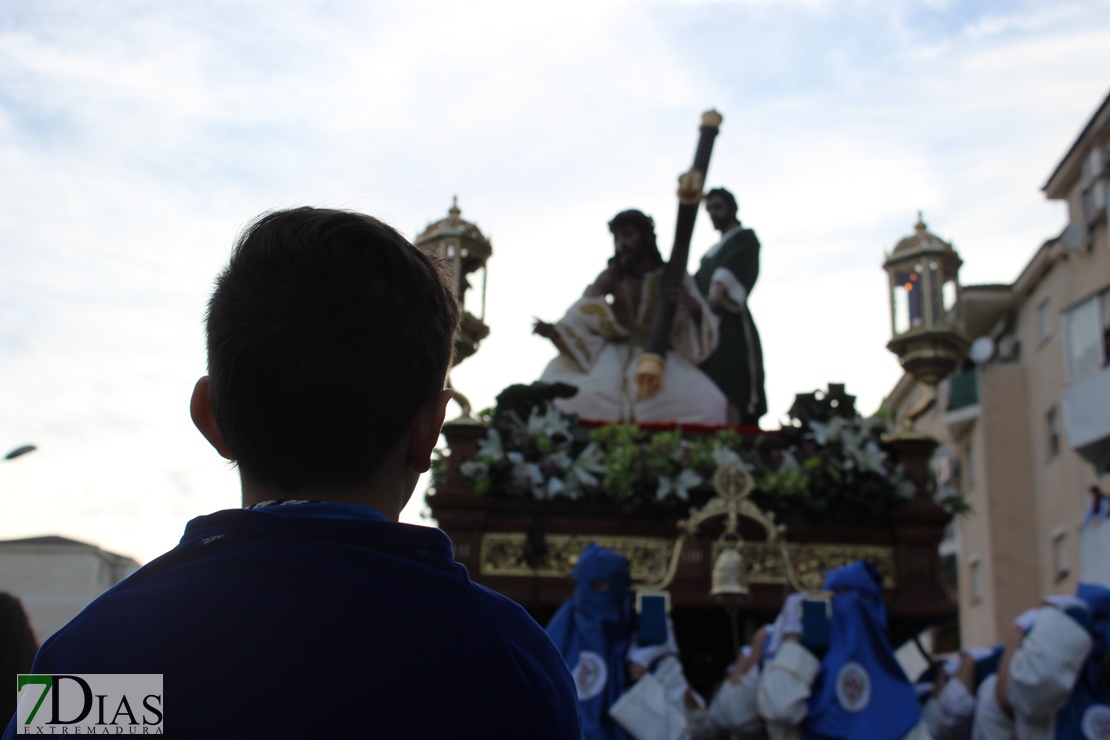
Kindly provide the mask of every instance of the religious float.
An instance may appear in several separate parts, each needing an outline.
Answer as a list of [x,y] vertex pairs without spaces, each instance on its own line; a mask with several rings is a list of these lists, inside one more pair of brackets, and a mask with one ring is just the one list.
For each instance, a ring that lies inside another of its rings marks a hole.
[[[843,385],[797,396],[782,429],[683,423],[599,423],[559,409],[560,399],[575,392],[567,386],[542,382],[506,388],[494,408],[476,413],[462,397],[463,414],[443,427],[446,446],[434,467],[428,503],[439,526],[453,539],[457,561],[480,583],[517,601],[543,625],[573,590],[570,574],[578,555],[590,541],[628,556],[639,593],[665,595],[690,683],[706,692],[754,629],[773,620],[788,592],[802,590],[818,594],[825,571],[861,559],[872,561],[883,574],[891,642],[899,645],[930,626],[954,623],[957,606],[943,585],[938,547],[950,519],[967,508],[959,494],[937,496],[930,467],[935,441],[913,432],[912,421],[861,417]],[[922,384],[931,388],[949,373],[968,349],[953,309],[960,260],[949,245],[922,230],[898,243],[884,266],[890,277],[894,336],[889,346]],[[458,358],[470,356],[489,329],[483,324],[485,262],[493,252],[478,228],[462,219],[456,202],[445,219],[432,223],[416,244],[453,264],[465,313],[457,342]],[[680,179],[680,207],[676,243],[682,273],[718,118],[706,118],[693,168]],[[666,331],[652,327],[645,351],[649,372],[666,353]]]

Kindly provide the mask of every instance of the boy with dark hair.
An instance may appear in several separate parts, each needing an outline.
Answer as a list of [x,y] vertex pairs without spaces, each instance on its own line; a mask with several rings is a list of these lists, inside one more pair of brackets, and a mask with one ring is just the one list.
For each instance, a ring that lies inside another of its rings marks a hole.
[[[439,266],[388,226],[366,215],[303,207],[265,215],[247,230],[217,282],[207,316],[209,375],[198,381],[190,404],[194,423],[217,451],[239,466],[244,507],[191,520],[179,545],[106,593],[42,646],[32,671],[49,674],[163,674],[166,734],[176,737],[203,737],[578,738],[581,732],[575,688],[563,660],[541,628],[518,605],[470,581],[442,531],[395,521],[429,463],[451,394],[443,389],[459,314],[453,293]],[[5,738],[17,731],[14,718]]]

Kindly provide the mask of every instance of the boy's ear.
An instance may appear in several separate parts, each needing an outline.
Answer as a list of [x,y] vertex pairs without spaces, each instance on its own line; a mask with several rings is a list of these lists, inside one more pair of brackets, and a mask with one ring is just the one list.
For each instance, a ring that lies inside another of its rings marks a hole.
[[445,389],[431,397],[418,412],[414,418],[410,429],[405,457],[406,464],[418,473],[424,473],[430,468],[432,453],[437,444],[445,417],[447,404],[454,395],[454,390]]
[[192,420],[201,433],[221,456],[229,460],[235,460],[213,415],[209,401],[210,378],[206,375],[200,378],[195,385],[190,404],[190,412]]

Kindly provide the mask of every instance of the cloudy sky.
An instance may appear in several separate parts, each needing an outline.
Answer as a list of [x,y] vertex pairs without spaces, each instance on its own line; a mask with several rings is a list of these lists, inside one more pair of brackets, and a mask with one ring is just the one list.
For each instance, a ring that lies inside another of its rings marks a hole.
[[[458,196],[461,208],[493,241],[487,316],[492,335],[453,375],[456,386],[483,407],[507,384],[535,380],[553,353],[547,341],[530,335],[532,315],[554,321],[602,268],[612,247],[605,223],[618,210],[637,206],[655,217],[665,254],[674,231],[676,177],[691,161],[701,111],[714,107],[724,115],[708,180],[732,188],[763,244],[761,277],[750,301],[765,347],[770,409],[763,426],[777,427],[795,394],[843,381],[869,414],[899,377],[898,361],[884,348],[890,332],[882,254],[911,231],[919,208],[933,232],[954,243],[964,259],[963,282],[1011,282],[1042,241],[1059,233],[1066,221],[1062,204],[1046,202],[1039,189],[1109,89],[1110,4],[1102,0],[1007,1],[881,0],[490,2],[207,2],[7,0],[0,2],[0,448],[36,443],[38,452],[0,465],[0,539],[58,532],[146,561],[173,545],[190,516],[237,505],[237,478],[192,427],[186,408],[192,385],[204,371],[202,315],[211,284],[239,230],[260,211],[303,204],[365,210],[414,237]],[[703,213],[693,235],[695,260],[716,238]],[[422,504],[414,501],[405,516],[417,520]]]

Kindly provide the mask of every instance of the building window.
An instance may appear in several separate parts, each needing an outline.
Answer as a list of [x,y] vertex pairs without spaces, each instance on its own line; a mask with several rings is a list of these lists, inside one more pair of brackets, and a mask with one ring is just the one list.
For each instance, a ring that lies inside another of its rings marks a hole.
[[941,500],[959,493],[960,485],[960,463],[956,453],[953,449],[947,446],[942,446],[934,453],[931,463],[936,485],[936,497]]
[[1081,199],[1085,222],[1089,233],[1100,223],[1105,222],[1107,217],[1107,192],[1105,180],[1097,180],[1081,192]]
[[970,591],[971,599],[973,603],[983,600],[983,589],[980,557],[978,554],[974,554],[969,557],[969,569]]
[[1052,532],[1053,558],[1055,573],[1055,580],[1059,582],[1067,578],[1069,574],[1069,570],[1067,554],[1066,531],[1063,526],[1059,526]]
[[1100,311],[1102,322],[1100,326],[1103,366],[1110,365],[1110,290],[1102,292],[1099,297]]
[[1070,383],[1075,383],[1097,372],[1106,362],[1106,343],[1110,336],[1104,309],[1107,304],[1107,292],[1101,295],[1093,296],[1066,312],[1065,318],[1067,369]]
[[1085,224],[1090,235],[1098,224],[1106,221],[1107,213],[1107,165],[1110,160],[1107,156],[1107,151],[1101,148],[1095,148],[1088,155],[1081,168],[1081,198]]
[[1057,411],[1054,407],[1048,413],[1046,417],[1047,448],[1049,458],[1056,456],[1060,450],[1060,433],[1059,416]]
[[1037,318],[1039,330],[1039,336],[1041,340],[1048,339],[1051,335],[1052,326],[1051,323],[1051,315],[1049,309],[1049,300],[1045,298],[1037,304]]
[[964,448],[964,467],[966,479],[966,483],[969,489],[975,485],[975,472],[973,455],[974,451],[972,443],[969,441]]

